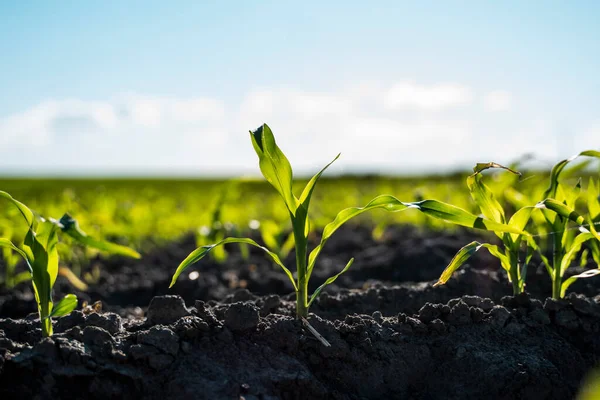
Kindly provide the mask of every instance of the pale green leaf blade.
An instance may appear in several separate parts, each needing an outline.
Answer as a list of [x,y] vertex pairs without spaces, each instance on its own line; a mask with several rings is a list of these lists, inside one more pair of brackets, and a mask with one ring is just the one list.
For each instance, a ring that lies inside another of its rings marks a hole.
[[448,265],[444,270],[438,280],[433,286],[443,285],[449,280],[455,271],[459,268],[475,253],[480,249],[482,244],[476,241],[474,241],[462,247],[455,255]]
[[587,204],[589,212],[591,218],[595,220],[600,214],[600,180],[598,185],[595,184],[594,179],[590,177],[587,189]]
[[467,183],[472,197],[475,202],[480,208],[484,216],[496,222],[503,223],[505,222],[505,215],[502,207],[495,197],[492,191],[483,183],[481,172],[486,169],[493,168],[497,168],[504,169],[512,173],[520,176],[520,173],[509,168],[492,162],[483,164],[481,163],[477,164],[474,169],[474,174],[467,178]]
[[284,200],[285,204],[292,215],[295,215],[298,201],[293,194],[292,189],[292,181],[293,175],[291,165],[285,155],[277,145],[273,133],[267,124],[263,124],[253,132],[251,130],[250,134],[253,146],[259,158],[259,166],[264,177],[278,192]]
[[297,289],[297,285],[291,272],[281,261],[277,254],[260,245],[253,240],[248,238],[238,238],[230,237],[211,245],[201,246],[188,255],[186,259],[181,262],[173,276],[169,287],[172,287],[175,283],[178,277],[190,266],[205,257],[213,248],[229,243],[245,243],[256,247],[264,251],[276,264],[282,268],[292,283],[296,291]]
[[556,200],[548,198],[538,203],[535,207],[541,209],[547,209],[553,211],[557,214],[566,219],[568,219],[582,226],[585,220],[583,216],[582,216],[573,209],[562,203]]
[[111,254],[124,256],[137,259],[141,259],[141,255],[136,251],[128,247],[103,240],[96,239],[90,236],[80,229],[78,221],[73,218],[69,214],[65,214],[60,220],[57,225],[62,229],[62,231],[77,241],[89,247],[97,249]]
[[596,239],[592,233],[581,233],[576,236],[571,245],[567,250],[561,261],[561,276],[565,272],[581,249],[582,245],[587,241],[591,239]]
[[[475,174],[478,174],[487,169],[493,169],[491,168],[499,169],[503,169],[508,171],[516,175],[521,176],[521,173],[509,167],[504,166],[494,162],[489,162],[487,163],[477,163],[473,170]],[[518,162],[514,164],[518,165]]]
[[[529,207],[524,207],[520,209],[513,214],[509,220],[508,225],[520,230],[524,230],[527,224],[531,217],[534,207],[528,206]],[[521,235],[511,233],[510,235],[513,242],[517,241]]]
[[309,308],[312,303],[326,286],[334,282],[338,277],[344,273],[350,268],[354,261],[354,258],[351,258],[344,268],[340,272],[333,276],[329,278],[321,285],[315,290],[311,297],[309,303],[308,301],[308,306]]
[[31,230],[32,225],[33,226],[35,218],[33,213],[27,206],[15,199],[9,194],[3,191],[0,191],[0,196],[10,201],[17,207],[19,211],[26,221]]
[[32,268],[30,264],[30,261],[26,253],[15,245],[9,240],[5,238],[0,238],[0,247],[4,247],[9,248],[13,250],[19,254],[25,261],[31,273],[32,269]]
[[75,294],[68,294],[55,305],[54,306],[48,318],[53,317],[59,317],[67,315],[73,311],[77,307],[78,303],[78,300]]
[[435,200],[423,200],[423,201],[412,203],[406,203],[412,208],[416,208],[427,215],[433,217],[462,226],[491,231],[505,232],[526,235],[528,234],[521,230],[503,223],[500,223],[474,215],[465,210],[455,206]]
[[340,157],[341,153],[339,153],[336,157],[316,174],[312,177],[305,187],[299,199],[299,202],[304,205],[307,210],[308,210],[309,203],[316,183],[325,170],[330,166]]

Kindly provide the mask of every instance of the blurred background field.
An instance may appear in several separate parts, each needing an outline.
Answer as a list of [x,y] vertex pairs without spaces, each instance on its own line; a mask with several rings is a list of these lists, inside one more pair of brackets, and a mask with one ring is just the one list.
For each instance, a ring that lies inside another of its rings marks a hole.
[[[206,179],[128,178],[64,179],[0,178],[0,187],[42,215],[58,219],[66,212],[70,213],[89,234],[140,247],[146,244],[176,240],[186,234],[197,232],[215,223],[232,224],[242,233],[259,227],[260,222],[273,221],[284,229],[290,229],[287,212],[278,194],[262,179]],[[403,201],[409,202],[432,198],[453,204],[476,213],[465,183],[467,172],[449,175],[401,177],[364,176],[360,177],[331,177],[322,179],[315,191],[311,205],[313,228],[323,228],[342,208],[362,206],[378,194],[391,194]],[[374,227],[392,224],[412,224],[435,229],[451,229],[450,225],[425,217],[422,213],[410,211],[391,213],[382,211],[366,214],[356,219],[356,223],[365,223]],[[546,189],[545,173],[541,172],[529,174],[521,181],[507,172],[491,174],[488,183],[500,197],[510,194],[502,187],[510,186],[509,190],[531,193]],[[1,225],[6,232],[11,223],[20,224],[16,209],[6,204],[0,208]],[[300,179],[295,183],[298,193],[307,181]]]

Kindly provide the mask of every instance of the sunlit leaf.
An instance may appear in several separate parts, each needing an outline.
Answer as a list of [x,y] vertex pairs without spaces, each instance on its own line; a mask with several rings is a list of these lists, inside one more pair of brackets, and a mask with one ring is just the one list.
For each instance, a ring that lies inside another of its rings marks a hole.
[[594,179],[590,177],[587,189],[587,204],[589,212],[591,218],[595,220],[600,214],[600,180],[598,186],[595,184]]
[[333,233],[349,220],[365,212],[375,209],[383,209],[390,212],[397,212],[409,209],[416,209],[431,217],[439,219],[459,225],[474,228],[492,231],[508,232],[519,234],[527,234],[521,230],[511,226],[482,218],[474,215],[458,207],[435,200],[425,200],[411,203],[403,202],[390,195],[382,195],[373,199],[365,207],[353,207],[345,209],[339,212],[333,221],[324,227],[320,244],[310,253],[308,263],[308,272],[310,276],[316,260],[322,248]]
[[591,239],[596,239],[592,233],[581,233],[576,236],[570,247],[566,249],[565,248],[566,252],[562,259],[560,269],[561,267],[561,277],[566,270],[571,264],[573,260],[579,252],[583,244],[587,241]]
[[22,203],[15,199],[9,194],[3,191],[0,191],[0,196],[12,202],[17,208],[26,221],[28,226],[32,229],[35,220],[33,212],[26,206]]
[[[513,214],[509,220],[508,225],[513,227],[519,230],[524,230],[531,216],[531,214],[535,207],[523,207]],[[510,233],[510,236],[513,242],[516,242],[522,235]]]
[[321,292],[323,288],[332,283],[341,275],[347,271],[353,263],[354,262],[354,258],[352,258],[340,272],[333,276],[329,278],[321,285],[315,290],[308,303],[309,307],[312,303],[318,296]]
[[253,132],[250,133],[253,146],[259,158],[259,165],[262,173],[265,178],[278,192],[282,197],[289,211],[292,215],[296,215],[296,209],[298,205],[298,201],[293,194],[292,189],[292,179],[293,175],[291,166],[287,158],[277,145],[273,133],[267,124],[263,124]]
[[433,286],[443,285],[450,279],[454,272],[460,268],[473,254],[483,247],[488,249],[488,251],[496,257],[500,259],[502,265],[506,268],[505,266],[509,261],[499,248],[495,245],[474,241],[462,247],[456,254],[442,273],[439,279]]
[[74,310],[77,307],[78,301],[77,297],[73,294],[68,294],[56,304],[53,308],[51,313],[46,318],[56,317],[60,317],[68,314]]
[[26,253],[15,245],[9,240],[4,238],[0,238],[0,247],[3,247],[11,249],[16,252],[24,259],[27,264],[27,265],[31,273],[31,268],[30,261]]
[[534,207],[541,209],[546,209],[551,210],[562,217],[570,220],[577,223],[577,224],[582,225],[586,219],[582,216],[573,209],[558,201],[550,198],[548,198],[539,203]]
[[198,248],[188,255],[188,257],[181,262],[173,276],[169,287],[173,286],[182,272],[183,272],[190,266],[203,258],[214,248],[229,243],[245,243],[256,247],[264,251],[276,264],[282,268],[294,286],[295,290],[298,290],[293,276],[289,269],[284,265],[276,254],[265,247],[261,246],[253,240],[248,238],[235,238],[231,237],[222,240],[216,244],[204,246]]
[[501,223],[505,222],[504,210],[491,191],[482,181],[482,174],[477,173],[467,177],[467,182],[472,198],[479,207],[484,216],[491,220]]

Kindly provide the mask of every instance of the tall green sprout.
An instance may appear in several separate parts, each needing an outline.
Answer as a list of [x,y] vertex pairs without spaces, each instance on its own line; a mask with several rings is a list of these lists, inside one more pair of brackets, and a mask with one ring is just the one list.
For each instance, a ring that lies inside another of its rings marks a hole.
[[258,157],[260,169],[264,177],[280,195],[284,202],[291,221],[295,245],[296,267],[296,277],[283,263],[276,253],[248,238],[226,238],[214,244],[200,247],[193,251],[178,267],[173,275],[170,287],[174,285],[178,277],[191,265],[200,260],[216,247],[228,243],[245,243],[261,249],[286,273],[296,293],[296,313],[299,318],[306,317],[310,306],[325,286],[332,283],[352,265],[354,259],[350,259],[341,271],[330,277],[309,296],[308,289],[309,280],[319,255],[329,238],[345,223],[354,217],[371,210],[378,209],[395,212],[413,209],[419,210],[429,216],[464,226],[482,229],[511,232],[521,234],[521,230],[511,226],[474,215],[460,208],[434,200],[425,200],[409,203],[401,201],[390,195],[377,196],[363,207],[354,207],[345,209],[339,212],[333,221],[324,227],[320,242],[309,254],[308,247],[308,235],[310,231],[310,223],[308,213],[311,196],[318,180],[326,169],[337,159],[339,155],[309,180],[300,196],[296,197],[292,190],[293,175],[290,163],[275,141],[272,130],[264,124],[256,130],[250,133],[251,142]]
[[59,272],[59,260],[57,247],[58,241],[58,232],[63,232],[85,245],[113,253],[139,258],[140,254],[127,247],[92,238],[80,229],[76,220],[66,214],[58,221],[37,216],[27,206],[15,199],[8,193],[0,191],[0,198],[4,198],[13,204],[27,223],[28,228],[22,247],[16,245],[9,239],[0,237],[0,247],[11,249],[23,258],[27,265],[31,279],[38,308],[43,336],[48,337],[52,335],[53,331],[51,318],[66,315],[72,311],[77,305],[77,297],[72,294],[68,294],[55,305],[52,298],[52,290]]

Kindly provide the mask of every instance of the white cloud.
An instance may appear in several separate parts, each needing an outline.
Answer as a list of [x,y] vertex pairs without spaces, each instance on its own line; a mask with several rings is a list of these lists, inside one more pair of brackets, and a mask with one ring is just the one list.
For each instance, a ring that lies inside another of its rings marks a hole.
[[[0,119],[0,168],[60,170],[75,167],[97,171],[120,170],[150,173],[154,172],[231,173],[249,171],[257,173],[256,157],[250,145],[247,132],[266,122],[272,127],[279,145],[290,159],[296,173],[314,172],[342,151],[342,157],[331,169],[334,173],[357,172],[364,166],[371,172],[402,173],[408,171],[438,171],[470,166],[483,161],[509,162],[520,154],[537,150],[549,155],[557,154],[558,142],[547,138],[555,132],[553,122],[487,113],[474,103],[474,91],[469,87],[454,83],[422,85],[402,80],[398,85],[378,82],[361,83],[330,92],[317,92],[288,87],[272,87],[250,91],[235,101],[227,103],[220,99],[207,97],[184,98],[123,94],[101,101],[66,100],[47,101],[22,112]],[[597,135],[599,125],[586,136],[591,141]],[[24,152],[15,150],[29,149],[36,142],[38,150]]]
[[484,104],[484,108],[488,111],[498,112],[501,111],[506,111],[510,110],[512,103],[512,96],[510,92],[503,90],[496,90],[486,94],[483,99]]
[[389,89],[385,95],[384,99],[384,103],[387,108],[392,110],[403,109],[420,109],[428,111],[438,111],[447,108],[470,104],[474,98],[471,89],[463,85],[455,83],[445,83],[427,86],[417,84],[411,81],[404,81],[396,84]]

